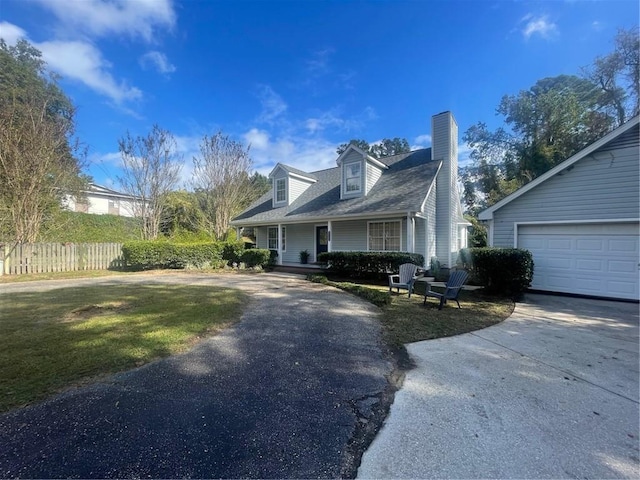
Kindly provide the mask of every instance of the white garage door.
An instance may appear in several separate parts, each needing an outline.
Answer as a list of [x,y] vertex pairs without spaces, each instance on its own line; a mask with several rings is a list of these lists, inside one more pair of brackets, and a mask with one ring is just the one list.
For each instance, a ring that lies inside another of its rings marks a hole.
[[625,299],[639,300],[639,268],[640,260],[639,237],[640,229],[638,224],[565,224],[561,225],[519,225],[518,230],[518,247],[531,251],[534,259],[534,275],[531,288],[539,290],[580,294]]

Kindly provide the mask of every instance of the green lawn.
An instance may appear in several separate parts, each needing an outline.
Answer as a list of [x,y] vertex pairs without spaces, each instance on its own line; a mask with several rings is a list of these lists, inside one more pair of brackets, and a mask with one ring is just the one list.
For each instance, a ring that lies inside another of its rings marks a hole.
[[[487,327],[503,321],[512,314],[515,304],[511,299],[484,295],[481,290],[471,291],[462,291],[459,297],[460,310],[454,301],[445,305],[442,310],[438,310],[439,302],[433,298],[429,298],[424,306],[424,283],[418,282],[410,300],[406,291],[389,293],[388,285],[370,282],[359,282],[331,281],[322,276],[312,274],[311,280],[332,285],[364,298],[381,307],[382,313],[381,317],[385,340],[390,347],[403,349],[403,344],[461,334]],[[435,286],[434,290],[443,291]]]
[[239,319],[246,299],[244,294],[237,290],[199,286],[167,285],[127,285],[123,286],[62,288],[42,293],[17,293],[4,298],[0,314],[0,412],[42,399],[55,392],[101,375],[129,369],[158,358],[184,351],[201,337],[223,329]]

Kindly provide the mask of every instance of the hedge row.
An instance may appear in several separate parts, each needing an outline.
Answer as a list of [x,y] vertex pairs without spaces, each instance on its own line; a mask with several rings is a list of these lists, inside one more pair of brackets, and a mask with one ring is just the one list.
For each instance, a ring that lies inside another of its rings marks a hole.
[[401,264],[408,263],[413,263],[420,266],[424,264],[424,255],[405,252],[325,252],[318,255],[318,261],[327,264],[327,270],[338,275],[343,276],[357,278],[380,277],[391,272],[397,273]]
[[229,265],[244,263],[247,267],[264,266],[268,263],[270,254],[269,250],[253,249],[239,251],[234,241],[233,244],[220,242],[185,244],[170,243],[165,241],[135,241],[124,243],[122,249],[125,265],[132,269],[141,270],[167,268],[172,269],[182,269],[187,267],[204,268],[219,268]]
[[516,297],[520,296],[531,284],[534,270],[534,264],[531,252],[525,249],[509,248],[484,248],[467,248],[460,251],[459,261],[463,268],[467,269],[476,282],[484,286],[487,292],[497,294]]

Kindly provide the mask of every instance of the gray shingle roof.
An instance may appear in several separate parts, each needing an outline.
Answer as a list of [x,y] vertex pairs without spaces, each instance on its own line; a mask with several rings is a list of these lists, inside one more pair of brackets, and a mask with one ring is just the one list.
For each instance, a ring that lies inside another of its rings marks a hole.
[[390,168],[384,171],[379,180],[364,197],[340,200],[341,171],[339,167],[313,172],[313,178],[318,180],[301,194],[290,206],[272,208],[272,189],[234,219],[231,223],[239,225],[277,223],[296,223],[318,218],[345,217],[370,214],[375,215],[412,211],[420,211],[441,162],[431,160],[431,149],[422,149],[411,152],[379,159]]
[[316,176],[312,173],[305,172],[303,171],[287,165],[280,163],[280,167],[289,173],[291,173],[314,180],[317,180]]

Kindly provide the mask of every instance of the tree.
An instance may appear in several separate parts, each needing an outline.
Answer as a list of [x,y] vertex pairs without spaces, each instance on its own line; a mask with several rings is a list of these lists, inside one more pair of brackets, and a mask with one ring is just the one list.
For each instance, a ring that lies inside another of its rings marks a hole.
[[73,154],[79,152],[77,141],[73,142],[75,108],[56,82],[58,78],[48,70],[40,52],[23,39],[14,46],[10,47],[0,38],[0,186],[0,234],[16,243],[37,241],[42,226],[59,212],[63,201],[68,195],[79,196],[87,178],[81,174],[82,162]]
[[[485,124],[480,122],[467,130],[462,138],[471,148],[470,158],[474,161],[473,167],[462,174],[465,184],[465,197],[468,203],[477,198],[481,199],[477,205],[468,204],[467,208],[471,211],[494,204],[523,185],[536,178],[610,131],[614,123],[614,118],[601,111],[599,102],[600,94],[596,85],[588,80],[573,76],[562,75],[557,77],[540,79],[529,89],[520,92],[516,95],[504,95],[496,112],[504,116],[506,128],[500,128],[490,132]],[[472,187],[477,188],[481,195],[472,194]]]
[[[252,161],[249,155],[249,147],[245,147],[219,131],[215,136],[205,136],[200,143],[200,155],[194,158],[193,184],[199,199],[199,203],[208,222],[208,227],[218,240],[224,239],[228,230],[231,219],[257,198],[257,191],[254,187],[250,173],[252,166]],[[261,178],[253,176],[257,186]]]
[[410,152],[410,147],[408,141],[404,138],[396,137],[392,139],[385,138],[379,143],[371,145],[370,152],[375,158],[380,158]]
[[142,239],[156,239],[159,235],[162,221],[166,216],[167,196],[178,184],[179,176],[183,161],[182,156],[178,153],[176,141],[170,132],[154,125],[150,133],[145,137],[140,136],[132,137],[129,132],[118,141],[122,162],[122,175],[117,177],[122,191],[138,199],[132,203],[133,215],[142,219]]
[[370,150],[370,146],[368,142],[364,140],[358,139],[351,139],[348,143],[344,143],[339,146],[336,151],[337,154],[340,155],[347,149],[349,145],[353,145],[368,153]]
[[341,144],[336,151],[338,155],[342,154],[346,150],[349,145],[353,145],[361,149],[374,158],[380,158],[410,152],[410,147],[408,142],[406,139],[396,137],[392,139],[386,138],[379,142],[371,145],[364,140],[352,139],[349,143]]
[[204,216],[199,206],[197,197],[194,193],[180,190],[169,192],[166,196],[165,201],[164,216],[162,220],[160,229],[162,234],[169,236],[180,235],[184,233],[197,234],[204,230],[205,222]]
[[618,126],[630,118],[640,113],[640,37],[636,29],[632,30],[619,29],[614,41],[614,51],[607,55],[596,57],[592,65],[583,69],[583,75],[598,87],[600,94],[599,103],[603,110],[614,117]]

